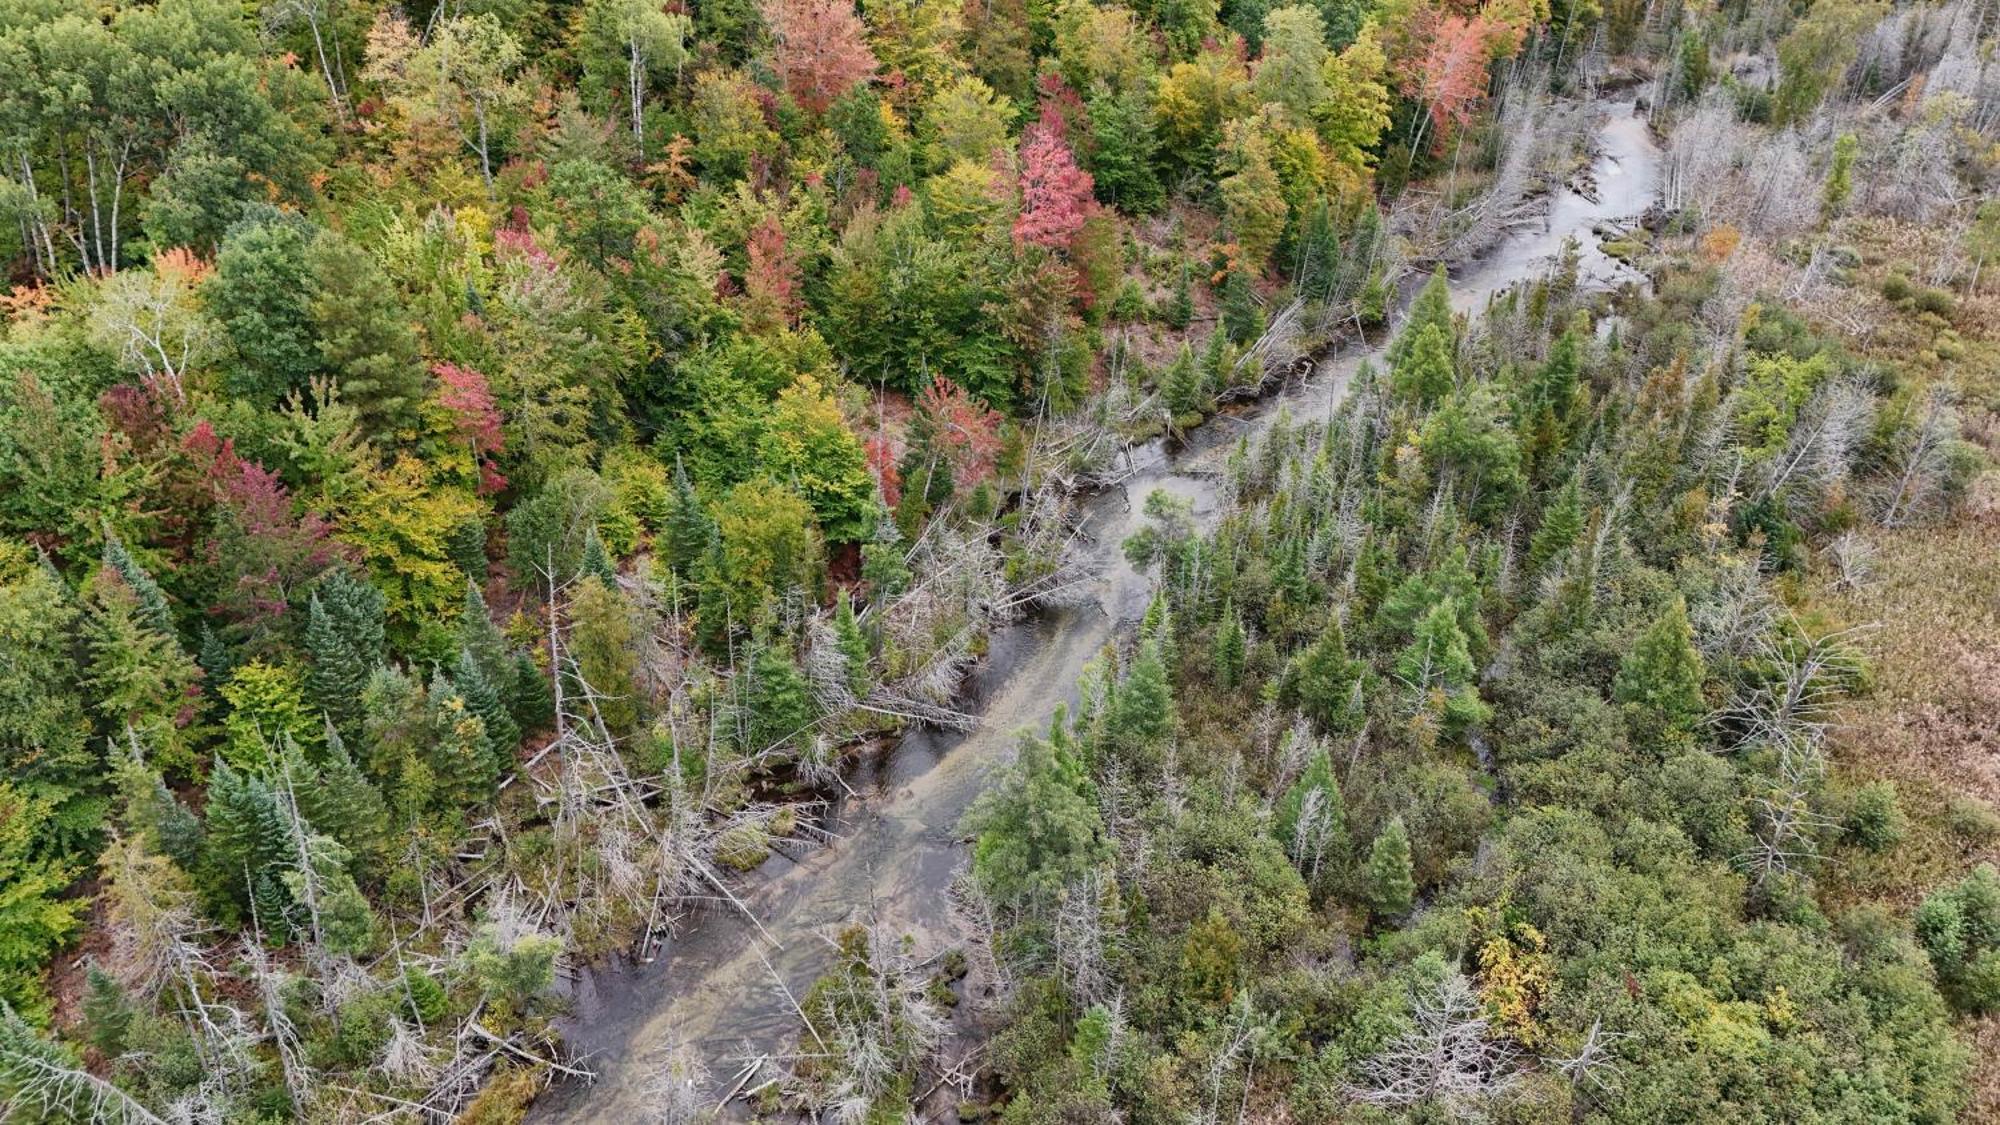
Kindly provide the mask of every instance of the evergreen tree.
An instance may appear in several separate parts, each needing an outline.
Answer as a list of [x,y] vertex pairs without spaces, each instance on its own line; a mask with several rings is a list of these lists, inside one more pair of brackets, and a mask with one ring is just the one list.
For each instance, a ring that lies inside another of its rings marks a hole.
[[351,758],[337,730],[328,724],[325,745],[311,779],[294,787],[301,813],[315,829],[326,834],[365,862],[377,859],[386,852],[389,812],[380,794]]
[[132,1024],[135,1010],[123,987],[93,961],[87,967],[85,996],[81,1005],[86,1039],[104,1058],[115,1059],[124,1053],[126,1040]]
[[512,662],[507,641],[498,626],[492,621],[487,604],[477,582],[468,580],[465,599],[455,633],[458,649],[476,662],[490,683],[497,685],[510,684],[512,679]]
[[399,307],[398,291],[369,252],[336,232],[321,231],[305,255],[314,283],[309,308],[323,369],[331,375],[342,402],[357,408],[371,437],[386,438],[413,425],[425,393],[425,367],[409,314]]
[[172,615],[166,596],[152,576],[133,559],[123,543],[107,525],[104,531],[105,541],[102,556],[103,565],[115,572],[137,599],[137,616],[145,626],[169,637],[176,637]]
[[1172,730],[1175,718],[1173,698],[1159,644],[1153,641],[1142,642],[1130,670],[1118,687],[1107,717],[1107,741],[1114,748],[1129,755],[1143,754],[1156,748]]
[[554,706],[552,685],[548,676],[529,653],[521,651],[515,653],[512,660],[508,701],[510,711],[520,729],[524,732],[546,729],[552,722]]
[[1153,114],[1143,86],[1124,90],[1102,89],[1089,100],[1089,115],[1094,143],[1086,161],[1098,200],[1131,215],[1145,215],[1157,208],[1165,196],[1154,168],[1154,154],[1157,147]]
[[469,707],[482,721],[488,741],[488,752],[496,763],[511,763],[521,738],[521,732],[500,692],[486,676],[475,658],[466,650],[462,650],[452,674],[454,683],[466,700]]
[[1365,667],[1363,663],[1350,657],[1344,631],[1337,616],[1330,616],[1327,625],[1313,644],[1300,651],[1288,665],[1281,686],[1281,698],[1304,713],[1327,732],[1349,730],[1355,718],[1354,693]]
[[742,703],[748,712],[745,728],[746,752],[755,754],[776,748],[799,748],[816,716],[816,708],[809,684],[788,651],[781,644],[765,642],[757,645],[751,664],[750,685]]
[[694,490],[684,466],[677,462],[672,483],[672,500],[666,525],[665,543],[667,560],[674,573],[685,579],[693,579],[707,556],[715,533],[713,521],[709,518]]
[[637,628],[631,608],[620,591],[593,574],[579,582],[569,604],[568,654],[574,661],[573,677],[582,680],[568,688],[566,694],[581,694],[585,688],[594,695],[597,711],[612,734],[620,737],[633,729],[640,715],[637,680]]
[[615,587],[617,583],[617,570],[596,527],[592,526],[586,534],[580,570],[581,575],[597,577],[608,586]]
[[97,711],[116,727],[135,727],[146,731],[157,752],[174,753],[181,742],[179,712],[188,705],[201,672],[198,666],[184,651],[173,633],[159,629],[141,597],[115,569],[101,568],[91,594],[84,636],[89,659],[85,682],[95,695]]
[[491,753],[485,725],[442,669],[434,671],[428,693],[428,713],[424,753],[437,784],[436,799],[445,808],[477,808],[490,801],[499,778],[499,764]]
[[1215,687],[1225,693],[1237,687],[1244,670],[1246,643],[1245,630],[1233,604],[1226,605],[1216,634],[1214,660]]
[[873,678],[870,666],[870,646],[857,621],[849,592],[844,588],[838,594],[834,622],[836,642],[845,664],[846,680],[849,688],[857,698],[865,698],[873,687]]
[[1585,515],[1579,477],[1572,476],[1551,499],[1542,512],[1542,521],[1530,541],[1528,567],[1531,574],[1540,575],[1553,563],[1565,555],[1576,542],[1583,529]]
[[1265,325],[1264,314],[1253,285],[1252,270],[1241,266],[1228,270],[1222,286],[1220,318],[1224,332],[1231,343],[1242,347],[1255,340],[1263,333]]
[[1432,325],[1419,331],[1402,360],[1391,363],[1390,386],[1402,400],[1422,406],[1430,406],[1451,393],[1456,381],[1455,367],[1449,330]]
[[1378,921],[1388,921],[1406,916],[1414,905],[1415,889],[1410,838],[1401,816],[1392,819],[1372,843],[1366,871],[1366,892],[1367,902]]
[[1162,392],[1169,410],[1175,418],[1204,414],[1212,404],[1207,391],[1207,383],[1190,347],[1184,343],[1161,379]]
[[1300,815],[1309,794],[1319,792],[1323,794],[1322,805],[1329,810],[1327,814],[1337,836],[1345,838],[1345,808],[1337,780],[1333,773],[1329,752],[1322,746],[1309,760],[1303,773],[1283,794],[1276,806],[1273,826],[1277,837],[1289,847],[1295,844]]
[[258,904],[261,923],[267,932],[278,932],[290,904],[274,874],[295,861],[296,851],[288,819],[269,783],[259,777],[238,771],[226,758],[218,758],[211,773],[205,814],[207,887],[225,903],[244,908],[260,893],[269,901]]
[[1395,338],[1386,350],[1385,361],[1391,371],[1398,369],[1408,360],[1419,339],[1428,330],[1435,329],[1441,335],[1447,354],[1452,351],[1455,338],[1453,316],[1450,304],[1449,283],[1444,267],[1440,263],[1413,303]]
[[358,734],[363,693],[375,667],[349,641],[326,608],[319,594],[315,593],[309,600],[304,643],[311,661],[306,678],[306,689],[311,701],[331,720],[334,728],[350,734]]
[[861,576],[873,601],[881,603],[898,596],[907,586],[911,575],[905,559],[900,528],[886,513],[878,514],[872,541],[863,546]]
[[1689,741],[1709,714],[1702,687],[1706,675],[1703,659],[1695,648],[1684,601],[1676,596],[1642,633],[1622,659],[1613,685],[1613,700],[1623,705],[1640,739],[1656,743],[1661,750],[1672,750]]
[[[1110,859],[1111,851],[1088,776],[1081,763],[1050,740],[1027,736],[1022,739],[1018,758],[1001,783],[981,797],[967,817],[967,825],[976,835],[972,864],[973,875],[994,901],[1020,910],[1052,903],[1059,892],[1079,877]],[[1067,715],[1059,708],[1051,730],[1067,724]]]

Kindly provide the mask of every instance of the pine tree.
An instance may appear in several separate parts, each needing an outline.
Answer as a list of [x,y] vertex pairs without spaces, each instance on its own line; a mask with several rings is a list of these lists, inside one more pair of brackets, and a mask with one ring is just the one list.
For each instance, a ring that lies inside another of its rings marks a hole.
[[1702,687],[1706,675],[1703,659],[1695,648],[1684,601],[1676,596],[1643,632],[1622,659],[1613,686],[1613,700],[1625,706],[1628,717],[1640,739],[1656,744],[1662,751],[1670,751],[1689,741],[1707,716],[1708,710]]
[[1415,890],[1410,839],[1402,818],[1395,816],[1375,839],[1371,847],[1366,874],[1366,898],[1378,921],[1394,920],[1408,914],[1414,903]]
[[316,283],[310,297],[310,310],[325,371],[332,375],[342,401],[359,409],[369,435],[384,439],[413,424],[424,397],[426,372],[408,314],[398,306],[398,291],[368,251],[335,232],[320,231],[305,256]]
[[845,663],[846,679],[849,688],[857,698],[865,698],[873,687],[873,677],[870,665],[870,646],[858,623],[849,592],[842,588],[837,599],[834,626],[837,645]]
[[1216,634],[1214,664],[1215,686],[1224,693],[1236,688],[1244,670],[1246,645],[1246,634],[1239,616],[1231,603],[1226,605]]

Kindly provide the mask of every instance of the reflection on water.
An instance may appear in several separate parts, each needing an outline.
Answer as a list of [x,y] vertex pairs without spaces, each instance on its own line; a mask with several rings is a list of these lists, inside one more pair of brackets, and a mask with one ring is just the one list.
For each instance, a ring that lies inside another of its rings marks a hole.
[[[949,940],[945,890],[962,859],[956,828],[991,770],[1009,760],[1017,731],[1044,726],[1059,702],[1071,702],[1083,666],[1146,607],[1150,584],[1125,562],[1119,544],[1142,523],[1143,497],[1160,488],[1192,501],[1198,522],[1209,523],[1215,503],[1214,455],[1246,432],[1255,438],[1284,410],[1299,418],[1324,417],[1337,404],[1359,363],[1377,349],[1357,346],[1323,360],[1312,376],[1245,410],[1208,423],[1179,451],[1157,443],[1132,450],[1134,473],[1122,487],[1087,499],[1084,520],[1101,567],[1094,600],[1000,630],[968,687],[981,724],[966,734],[920,730],[854,764],[847,781],[853,792],[828,810],[838,842],[795,860],[777,855],[746,879],[740,894],[770,936],[734,913],[716,913],[685,924],[647,965],[619,959],[577,971],[565,1036],[601,1076],[593,1086],[560,1086],[537,1102],[533,1116],[540,1121],[637,1121],[647,1116],[647,1080],[663,1052],[681,1044],[697,1049],[719,1082],[748,1059],[783,1050],[795,1032],[793,1012],[771,974],[800,996],[830,960],[822,935],[845,922],[873,917],[931,949]],[[1546,272],[1567,237],[1580,239],[1583,283],[1603,288],[1637,276],[1598,249],[1589,232],[1599,222],[1636,218],[1656,196],[1658,153],[1630,104],[1610,107],[1597,135],[1596,200],[1567,190],[1554,199],[1541,227],[1517,232],[1453,279],[1453,306],[1475,312],[1497,293]]]

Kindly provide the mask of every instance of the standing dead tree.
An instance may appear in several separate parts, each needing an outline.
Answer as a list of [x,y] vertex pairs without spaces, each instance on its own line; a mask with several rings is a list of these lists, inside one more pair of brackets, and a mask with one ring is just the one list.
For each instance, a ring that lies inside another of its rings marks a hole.
[[1465,976],[1454,970],[1413,999],[1412,1027],[1361,1066],[1362,1081],[1349,1088],[1351,1097],[1366,1104],[1391,1108],[1433,1104],[1460,1120],[1482,1120],[1489,1105],[1519,1082],[1515,1050],[1492,1036],[1484,1005]]

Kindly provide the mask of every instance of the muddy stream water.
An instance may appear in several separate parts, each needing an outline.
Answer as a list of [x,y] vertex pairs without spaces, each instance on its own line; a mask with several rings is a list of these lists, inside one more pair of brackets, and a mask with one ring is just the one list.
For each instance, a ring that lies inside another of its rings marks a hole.
[[[796,860],[778,854],[746,878],[738,892],[758,921],[720,912],[693,919],[664,941],[650,963],[621,960],[578,968],[569,983],[573,1011],[561,1024],[567,1042],[599,1076],[593,1084],[561,1083],[537,1100],[529,1119],[538,1122],[641,1122],[656,1117],[649,1088],[664,1052],[685,1045],[704,1057],[714,1083],[728,1082],[746,1059],[783,1052],[798,1032],[795,1014],[772,974],[800,997],[832,960],[825,936],[844,923],[873,919],[931,951],[953,940],[945,890],[965,858],[957,826],[996,769],[1010,762],[1020,731],[1043,728],[1059,703],[1074,701],[1075,684],[1086,663],[1144,613],[1151,582],[1127,565],[1119,545],[1142,524],[1142,500],[1156,488],[1189,499],[1203,527],[1214,520],[1219,459],[1247,432],[1254,441],[1283,411],[1302,421],[1329,416],[1362,360],[1377,355],[1387,333],[1323,356],[1311,374],[1241,411],[1219,415],[1172,449],[1159,442],[1131,449],[1133,472],[1120,486],[1083,499],[1082,515],[1099,570],[1092,599],[999,630],[969,682],[966,704],[980,715],[978,727],[965,733],[913,730],[891,748],[858,761],[847,776],[853,793],[828,809],[827,826],[839,839]],[[1570,236],[1580,242],[1582,284],[1609,289],[1638,275],[1598,249],[1592,227],[1634,221],[1656,198],[1658,154],[1643,119],[1626,103],[1605,105],[1594,135],[1591,196],[1565,188],[1551,196],[1542,221],[1509,233],[1491,251],[1453,273],[1453,305],[1474,312],[1496,294],[1547,272]]]

